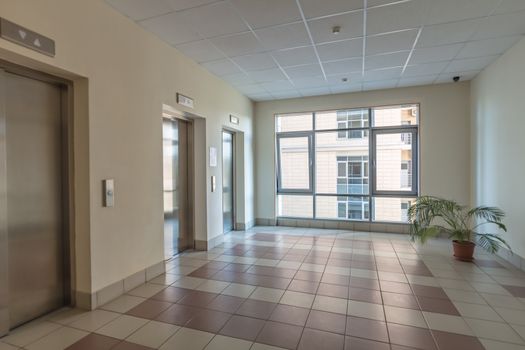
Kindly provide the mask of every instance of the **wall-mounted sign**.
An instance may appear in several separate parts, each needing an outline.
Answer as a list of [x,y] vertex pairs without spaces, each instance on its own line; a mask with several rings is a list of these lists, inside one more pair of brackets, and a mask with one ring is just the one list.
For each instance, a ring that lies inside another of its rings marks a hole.
[[191,98],[186,96],[179,93],[178,92],[176,96],[177,98],[177,103],[186,107],[193,109],[194,107],[194,100]]
[[55,42],[51,39],[5,19],[0,17],[0,37],[4,39],[39,52],[48,56],[53,57],[55,56]]
[[230,122],[233,124],[239,125],[239,118],[233,115],[230,115]]
[[214,147],[210,147],[209,152],[209,166],[212,167],[216,167],[217,165],[217,149]]

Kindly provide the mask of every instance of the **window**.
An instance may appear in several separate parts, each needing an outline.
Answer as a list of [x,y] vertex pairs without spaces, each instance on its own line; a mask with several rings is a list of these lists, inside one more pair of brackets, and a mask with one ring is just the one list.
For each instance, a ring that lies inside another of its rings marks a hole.
[[407,221],[408,208],[411,200],[418,195],[418,134],[419,108],[416,104],[375,108],[352,109],[295,114],[284,114],[276,116],[277,174],[277,215],[283,217],[301,217],[331,219],[369,221]]

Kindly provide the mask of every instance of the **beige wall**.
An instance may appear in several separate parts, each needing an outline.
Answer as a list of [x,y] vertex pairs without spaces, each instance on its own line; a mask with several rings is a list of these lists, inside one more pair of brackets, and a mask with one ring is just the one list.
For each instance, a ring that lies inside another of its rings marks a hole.
[[441,196],[454,199],[467,204],[470,197],[470,164],[469,103],[469,82],[364,92],[263,102],[256,102],[255,107],[255,132],[256,144],[255,148],[256,170],[256,218],[269,219],[275,218],[275,177],[274,114],[285,113],[401,104],[410,103],[420,103],[421,124],[420,129],[420,165],[421,193]]
[[[181,92],[195,99],[196,107],[192,112],[205,118],[205,139],[199,139],[196,146],[201,157],[196,192],[202,194],[205,204],[196,213],[198,228],[197,239],[210,239],[222,234],[222,190],[210,193],[209,176],[217,175],[217,183],[221,184],[221,166],[210,168],[204,165],[208,147],[214,146],[221,150],[221,128],[229,125],[230,112],[240,117],[240,126],[235,128],[243,132],[244,158],[241,163],[245,174],[242,184],[245,202],[241,215],[246,223],[253,221],[253,189],[252,102],[232,88],[207,72],[172,48],[113,10],[101,0],[0,0],[0,16],[52,37],[56,42],[56,58],[50,58],[0,39],[0,58],[75,80],[77,100],[75,105],[77,174],[76,191],[78,195],[77,212],[77,289],[83,292],[95,291],[163,260],[162,156],[161,127],[162,104],[175,105],[175,93]],[[101,180],[105,178],[115,178],[115,208],[101,207]]]
[[474,174],[472,188],[472,202],[477,205],[492,205],[501,207],[507,214],[506,223],[508,227],[508,232],[505,237],[512,248],[520,257],[525,257],[525,223],[524,208],[525,188],[524,184],[525,168],[525,158],[523,153],[525,149],[525,114],[525,38],[514,46],[473,80],[471,93],[472,129],[472,173]]

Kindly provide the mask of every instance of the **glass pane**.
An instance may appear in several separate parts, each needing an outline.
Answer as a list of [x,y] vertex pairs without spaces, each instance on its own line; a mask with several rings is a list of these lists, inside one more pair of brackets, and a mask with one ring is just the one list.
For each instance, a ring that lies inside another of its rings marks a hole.
[[316,133],[316,189],[317,193],[332,194],[368,194],[369,190],[368,151],[369,153],[368,140],[368,135],[357,138],[339,137],[339,132],[324,132],[320,133]]
[[313,218],[313,196],[297,195],[278,195],[278,202],[277,206],[278,210],[278,216],[283,217],[294,217],[309,218]]
[[361,196],[353,196],[349,197],[343,196],[316,196],[316,218],[321,219],[357,220],[368,220],[370,216],[369,203],[369,198]]
[[309,166],[310,162],[309,157],[309,146],[308,137],[288,137],[286,138],[280,138],[279,145],[280,159],[281,163],[280,184],[282,189],[310,189],[310,175]]
[[391,133],[387,134],[376,134],[376,191],[405,191],[409,192],[413,190],[412,178],[412,133]]
[[418,125],[418,119],[419,109],[417,105],[405,105],[403,106],[385,107],[373,108],[373,117],[374,127],[392,126],[411,125]]
[[374,214],[373,221],[396,222],[408,222],[408,209],[412,204],[415,200],[415,198],[403,198],[381,197],[374,197],[373,201],[374,205]]
[[321,112],[316,112],[316,130],[346,129],[351,128],[361,128],[369,126],[369,113],[368,109],[350,109],[348,110],[329,111]]
[[278,115],[276,121],[276,131],[279,132],[302,131],[309,131],[313,129],[312,121],[313,121],[312,113],[307,113],[303,114],[286,114]]

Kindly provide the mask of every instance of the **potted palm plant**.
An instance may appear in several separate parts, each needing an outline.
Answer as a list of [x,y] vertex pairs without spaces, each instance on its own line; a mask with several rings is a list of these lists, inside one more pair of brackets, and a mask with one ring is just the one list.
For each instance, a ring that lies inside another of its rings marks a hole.
[[502,221],[505,215],[500,208],[482,206],[474,208],[463,206],[454,201],[431,196],[423,196],[418,198],[409,209],[408,213],[410,224],[410,234],[413,241],[417,240],[424,244],[428,239],[442,233],[446,234],[453,241],[454,257],[459,260],[466,261],[472,261],[476,244],[490,253],[496,253],[502,245],[512,251],[504,239],[495,233],[483,232],[488,225],[506,232],[506,227]]

